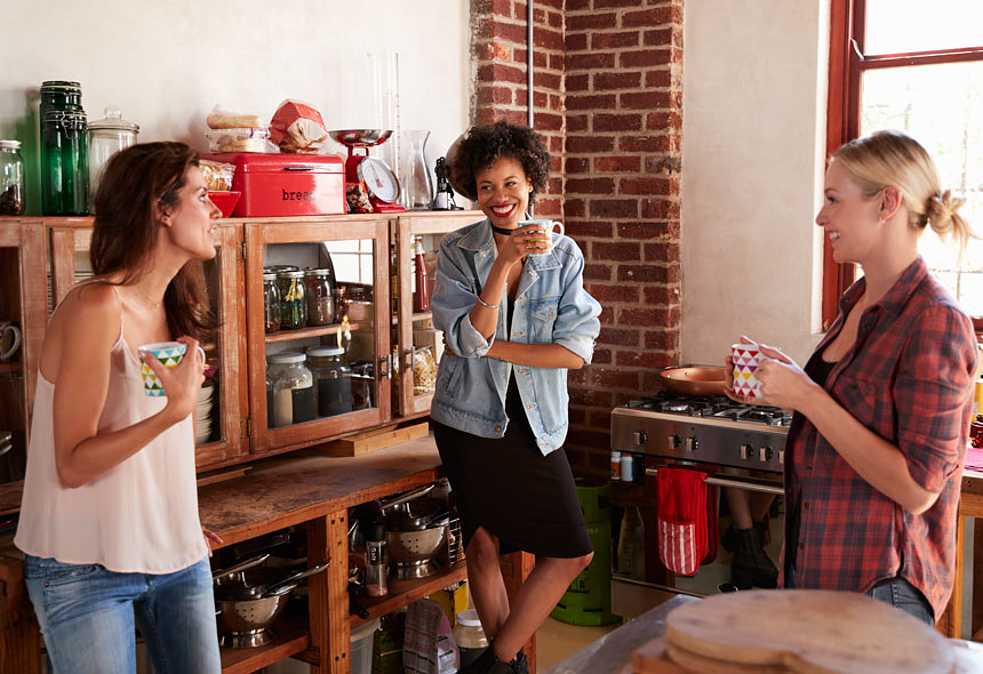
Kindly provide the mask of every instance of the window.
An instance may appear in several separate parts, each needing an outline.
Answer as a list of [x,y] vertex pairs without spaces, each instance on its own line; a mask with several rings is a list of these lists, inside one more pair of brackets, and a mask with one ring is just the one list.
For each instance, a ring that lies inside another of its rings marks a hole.
[[[963,0],[832,0],[829,103],[827,130],[827,153],[849,140],[878,129],[891,128],[906,131],[926,147],[938,166],[942,187],[967,200],[960,212],[978,232],[983,232],[983,108],[983,1]],[[920,251],[934,274],[949,288],[969,314],[983,316],[983,241],[971,241],[960,260],[956,246],[941,241],[929,228],[920,240]],[[826,240],[824,254],[823,321],[825,329],[836,316],[838,298],[855,277],[854,265],[836,265]]]

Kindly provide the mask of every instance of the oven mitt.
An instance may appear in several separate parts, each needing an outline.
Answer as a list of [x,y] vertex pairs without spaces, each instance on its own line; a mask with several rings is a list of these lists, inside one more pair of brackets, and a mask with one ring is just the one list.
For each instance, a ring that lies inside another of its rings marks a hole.
[[691,470],[660,467],[657,472],[658,534],[658,543],[660,558],[665,567],[676,575],[693,576],[708,553],[707,527],[707,487],[705,483],[706,473]]

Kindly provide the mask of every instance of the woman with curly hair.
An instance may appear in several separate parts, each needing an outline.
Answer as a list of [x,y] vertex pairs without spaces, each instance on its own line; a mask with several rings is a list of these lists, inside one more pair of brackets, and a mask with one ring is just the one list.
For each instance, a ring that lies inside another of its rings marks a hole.
[[[437,445],[461,513],[472,597],[491,645],[479,659],[461,671],[470,674],[521,672],[528,668],[520,649],[534,634],[573,580],[590,562],[593,552],[576,495],[572,472],[562,447],[568,428],[567,369],[579,369],[590,362],[599,328],[600,305],[583,288],[584,257],[574,241],[538,224],[523,223],[530,202],[547,184],[550,157],[538,135],[530,129],[500,122],[470,129],[449,158],[450,177],[457,191],[476,201],[487,218],[444,237],[440,248],[433,305],[435,327],[443,331],[448,349],[440,363],[431,413]],[[499,554],[518,550],[536,554],[536,566],[510,606],[499,564]]]

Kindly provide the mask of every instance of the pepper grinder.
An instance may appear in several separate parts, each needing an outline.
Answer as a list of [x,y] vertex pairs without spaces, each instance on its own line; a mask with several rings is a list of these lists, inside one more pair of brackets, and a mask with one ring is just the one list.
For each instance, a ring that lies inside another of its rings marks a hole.
[[388,565],[384,525],[377,522],[368,527],[366,534],[366,552],[367,558],[366,562],[365,583],[367,594],[372,597],[380,597],[388,595]]

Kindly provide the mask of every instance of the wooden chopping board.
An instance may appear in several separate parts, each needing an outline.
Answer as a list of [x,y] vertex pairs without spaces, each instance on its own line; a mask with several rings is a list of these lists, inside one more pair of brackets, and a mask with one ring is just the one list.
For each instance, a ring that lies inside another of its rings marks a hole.
[[700,602],[680,606],[667,616],[667,648],[675,646],[687,654],[732,664],[783,667],[798,674],[951,674],[956,657],[943,637],[916,619],[883,603],[855,593],[808,590],[757,590],[715,595]]

